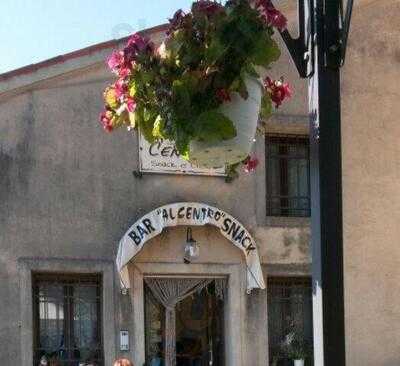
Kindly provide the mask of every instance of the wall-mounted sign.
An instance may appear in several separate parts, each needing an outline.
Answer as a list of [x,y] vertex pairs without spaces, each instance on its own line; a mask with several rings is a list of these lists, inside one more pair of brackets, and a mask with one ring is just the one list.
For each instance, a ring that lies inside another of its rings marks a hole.
[[201,175],[216,176],[225,176],[225,168],[215,169],[207,169],[198,167],[191,164],[187,161],[181,158],[173,142],[166,140],[156,142],[151,144],[146,141],[140,133],[139,136],[139,151],[140,171],[143,172],[157,173],[176,174]]
[[123,286],[130,288],[127,266],[130,260],[142,249],[146,242],[158,235],[162,232],[165,227],[172,227],[181,225],[194,226],[203,226],[207,224],[212,225],[218,228],[223,236],[227,238],[230,242],[241,250],[245,258],[247,269],[247,287],[248,293],[254,288],[265,289],[265,285],[260,262],[257,246],[253,238],[243,225],[233,217],[227,213],[219,209],[203,203],[183,202],[167,205],[157,208],[141,218],[133,224],[120,241],[117,257],[117,268],[120,274]]
[[129,351],[129,331],[125,330],[120,330],[120,350],[123,351]]

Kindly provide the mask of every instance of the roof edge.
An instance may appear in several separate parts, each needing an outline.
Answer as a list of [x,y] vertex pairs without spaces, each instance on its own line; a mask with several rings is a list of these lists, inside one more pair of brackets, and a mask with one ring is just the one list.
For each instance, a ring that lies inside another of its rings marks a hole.
[[[121,43],[127,40],[129,36],[121,38],[110,40],[90,46],[68,53],[51,58],[37,63],[28,65],[23,67],[0,74],[0,83],[8,80],[15,77],[24,75],[32,73],[47,67],[50,67],[62,63],[66,61],[84,56],[87,56],[95,52],[118,46]],[[137,32],[145,36],[149,36],[156,33],[162,32],[167,30],[167,24],[162,24]]]

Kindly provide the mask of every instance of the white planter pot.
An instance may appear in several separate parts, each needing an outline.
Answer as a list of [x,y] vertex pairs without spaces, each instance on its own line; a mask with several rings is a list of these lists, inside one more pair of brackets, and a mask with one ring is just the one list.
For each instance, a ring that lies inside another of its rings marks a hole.
[[294,366],[303,366],[305,365],[305,361],[301,359],[299,360],[294,360]]
[[237,132],[237,136],[232,139],[215,143],[199,142],[195,141],[190,143],[190,161],[196,165],[207,168],[213,168],[222,167],[228,164],[235,164],[245,159],[249,154],[253,145],[259,116],[263,87],[260,81],[250,77],[245,80],[249,95],[247,100],[243,99],[239,94],[235,93],[231,94],[231,101],[225,103],[220,107],[220,111],[225,115],[232,120]]

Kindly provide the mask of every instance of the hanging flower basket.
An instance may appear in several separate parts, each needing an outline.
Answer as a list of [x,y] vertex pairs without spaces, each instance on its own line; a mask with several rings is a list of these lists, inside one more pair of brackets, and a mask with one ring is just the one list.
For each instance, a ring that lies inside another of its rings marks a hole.
[[277,44],[273,39],[274,28],[284,29],[287,21],[280,12],[274,8],[270,0],[232,0],[222,4],[212,1],[195,1],[188,14],[179,9],[171,19],[165,41],[157,49],[153,43],[137,34],[132,36],[124,49],[113,53],[108,60],[108,65],[118,77],[117,81],[104,91],[105,109],[99,118],[107,132],[124,125],[139,129],[145,139],[151,143],[159,139],[173,140],[181,156],[196,165],[209,168],[233,165],[248,159],[254,140],[259,116],[264,120],[270,116],[273,102],[277,108],[290,94],[289,86],[281,80],[262,79],[266,72],[281,54]]
[[248,93],[247,99],[242,98],[237,92],[230,95],[231,100],[224,103],[218,109],[223,115],[229,118],[232,122],[236,132],[236,137],[229,139],[215,142],[205,141],[191,141],[189,148],[189,152],[190,160],[197,165],[212,168],[235,164],[245,160],[250,153],[253,144],[258,122],[263,90],[263,85],[258,79],[247,77],[245,82]]

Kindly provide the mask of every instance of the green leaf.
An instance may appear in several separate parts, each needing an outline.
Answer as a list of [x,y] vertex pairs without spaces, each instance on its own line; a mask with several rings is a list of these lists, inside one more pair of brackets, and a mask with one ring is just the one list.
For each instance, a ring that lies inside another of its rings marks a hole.
[[147,123],[142,120],[140,124],[139,123],[139,128],[142,134],[146,140],[147,141],[150,143],[152,143],[156,140],[153,135],[153,126],[151,123]]
[[129,112],[129,117],[130,127],[135,128],[136,128],[137,125],[136,118],[137,120],[136,116],[136,112]]
[[240,76],[234,80],[229,88],[229,91],[232,92],[237,92],[243,99],[247,99],[248,97],[248,92],[247,87],[245,83],[243,78]]
[[155,139],[152,133],[154,121],[148,120],[150,121],[145,121],[144,116],[145,112],[144,108],[137,108],[134,114],[135,118],[134,119],[135,124],[138,128],[142,134],[143,136],[149,143],[154,143]]
[[237,28],[240,32],[241,34],[241,38],[247,39],[247,41],[252,42],[254,42],[258,37],[259,30],[258,29],[257,24],[254,23],[253,19],[249,20],[248,18],[241,16],[238,20],[236,24]]
[[164,130],[165,122],[162,118],[161,116],[158,116],[155,121],[152,132],[152,134],[155,138],[160,139],[165,138]]
[[143,118],[145,122],[151,121],[150,120],[152,117],[151,109],[150,111],[148,108],[144,108],[143,113]]
[[239,166],[240,163],[235,163],[237,164],[228,165],[226,166],[225,171],[226,175],[225,179],[226,183],[230,183],[234,180],[239,177],[239,174],[237,170]]
[[224,54],[226,51],[228,47],[224,46],[224,44],[216,37],[217,38],[213,38],[208,48],[206,49],[205,54],[205,59],[207,64],[213,64],[217,62]]
[[262,37],[259,38],[255,46],[254,52],[251,58],[252,63],[262,66],[267,67],[271,63],[279,59],[281,53],[279,48],[276,42],[265,32]]
[[258,72],[256,70],[252,64],[248,64],[244,66],[244,70],[243,70],[246,75],[256,78],[259,78],[260,76]]
[[174,80],[173,84],[172,85],[173,98],[176,105],[180,110],[189,110],[190,108],[191,100],[189,91],[184,82],[180,80]]
[[189,145],[187,145],[186,148],[181,151],[177,150],[179,151],[179,156],[185,160],[188,161],[190,160],[190,156]]
[[189,151],[189,144],[191,139],[189,135],[182,129],[177,129],[175,132],[175,137],[171,139],[175,142],[175,145],[180,155],[184,158],[188,157]]
[[129,95],[132,97],[136,96],[137,92],[137,86],[135,82],[132,82],[130,85],[129,91]]
[[154,75],[150,72],[148,72],[142,71],[140,75],[141,75],[142,82],[145,84],[150,84],[154,79]]
[[241,97],[246,100],[247,100],[248,96],[249,96],[248,92],[247,87],[243,79],[244,78],[239,78],[239,85],[238,92]]
[[128,115],[126,111],[125,111],[119,115],[116,114],[113,118],[113,124],[114,128],[118,128],[125,124],[126,124],[129,119]]
[[195,74],[195,72],[187,72],[182,75],[182,82],[185,87],[187,92],[189,93],[197,88],[199,83],[200,79],[201,76]]
[[185,35],[183,31],[182,30],[178,30],[174,32],[172,37],[165,41],[165,50],[167,58],[175,58],[178,53],[179,53],[181,49],[184,44],[185,39]]
[[234,126],[232,121],[222,113],[215,110],[207,111],[199,115],[196,122],[196,136],[199,140],[209,142],[216,142],[220,141],[234,138],[236,135],[236,130]]
[[266,120],[267,119],[271,116],[272,112],[272,102],[269,96],[268,95],[264,95],[262,98],[261,102],[260,115],[261,118]]

